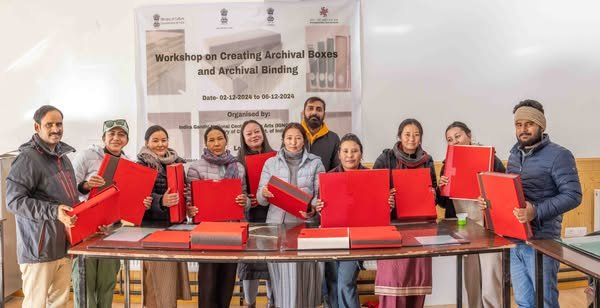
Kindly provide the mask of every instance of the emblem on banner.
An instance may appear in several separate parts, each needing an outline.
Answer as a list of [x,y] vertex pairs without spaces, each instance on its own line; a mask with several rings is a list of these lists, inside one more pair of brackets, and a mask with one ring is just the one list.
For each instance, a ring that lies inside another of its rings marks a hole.
[[224,8],[220,10],[221,16],[221,24],[225,24],[224,25],[228,23],[228,17],[227,19],[228,10],[225,8]]
[[154,22],[153,24],[154,28],[159,28],[160,26],[160,15],[158,14],[154,14],[153,17]]
[[267,19],[268,23],[273,23],[275,18],[274,19],[273,13],[274,15],[274,9],[270,7],[270,8],[267,9],[267,13],[268,15]]
[[320,15],[324,18],[326,18],[328,14],[328,8],[324,7],[321,7],[320,11]]

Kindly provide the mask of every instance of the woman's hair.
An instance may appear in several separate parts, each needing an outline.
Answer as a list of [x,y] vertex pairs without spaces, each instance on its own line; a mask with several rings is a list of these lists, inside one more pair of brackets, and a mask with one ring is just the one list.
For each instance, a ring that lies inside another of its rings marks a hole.
[[160,131],[164,132],[168,140],[169,137],[167,131],[162,126],[158,125],[151,125],[146,131],[144,136],[144,140],[147,142],[148,142],[152,134],[153,134],[156,132]]
[[[296,122],[289,122],[284,128],[282,134],[282,141],[285,137],[285,135],[288,130],[291,129],[295,128],[295,129],[299,130],[302,136],[305,141],[307,140],[306,132],[305,131],[301,124]],[[284,147],[284,144],[283,141],[281,146]]]
[[448,131],[453,128],[458,128],[464,131],[467,135],[467,136],[471,137],[471,131],[469,127],[464,123],[459,121],[454,121],[447,127],[445,133],[447,134]]
[[214,130],[216,130],[220,131],[223,135],[226,141],[228,141],[228,138],[226,133],[223,128],[218,125],[212,125],[208,127],[204,133],[204,141],[205,145],[207,143],[208,133]]
[[347,133],[347,134],[343,136],[340,140],[340,148],[338,149],[338,153],[339,152],[341,148],[341,144],[345,142],[346,141],[351,141],[356,143],[357,144],[358,144],[361,154],[363,153],[363,147],[361,142],[359,138],[355,134],[351,133]]
[[397,137],[401,137],[402,132],[405,127],[409,125],[415,125],[418,129],[422,137],[423,133],[423,129],[421,124],[418,120],[411,118],[409,118],[402,121],[399,126],[398,129]]
[[263,127],[261,124],[254,120],[247,120],[242,124],[240,134],[240,148],[238,154],[238,159],[239,157],[241,162],[245,156],[250,152],[250,148],[247,145],[244,138],[244,130],[247,125],[253,123],[259,126],[260,129],[263,136],[262,148],[261,152],[268,152],[273,151],[269,143]]

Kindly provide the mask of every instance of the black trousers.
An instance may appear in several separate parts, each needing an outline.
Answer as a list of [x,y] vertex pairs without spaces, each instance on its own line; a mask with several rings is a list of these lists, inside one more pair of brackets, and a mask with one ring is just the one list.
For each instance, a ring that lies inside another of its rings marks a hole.
[[233,292],[235,281],[237,267],[237,263],[199,263],[198,274],[198,279],[199,307],[213,308],[225,308],[229,307]]

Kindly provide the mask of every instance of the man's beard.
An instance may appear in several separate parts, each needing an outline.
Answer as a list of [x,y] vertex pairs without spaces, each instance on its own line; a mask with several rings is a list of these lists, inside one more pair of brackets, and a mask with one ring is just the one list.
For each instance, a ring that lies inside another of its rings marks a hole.
[[543,132],[540,130],[538,134],[533,138],[528,139],[530,140],[525,141],[521,141],[520,137],[519,139],[518,137],[518,141],[522,148],[523,147],[529,147],[534,145],[540,142],[542,139]]
[[318,116],[314,116],[314,115],[309,118],[308,119],[305,115],[305,121],[310,128],[313,129],[315,129],[320,128],[323,122]]

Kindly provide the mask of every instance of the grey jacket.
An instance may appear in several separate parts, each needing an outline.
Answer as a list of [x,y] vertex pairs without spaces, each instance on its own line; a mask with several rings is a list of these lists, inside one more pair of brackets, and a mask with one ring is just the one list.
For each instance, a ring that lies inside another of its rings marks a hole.
[[[105,154],[104,149],[105,148],[98,145],[92,145],[87,149],[78,153],[74,159],[72,164],[73,164],[75,175],[77,185],[78,184],[89,179],[93,175],[97,174]],[[78,191],[79,199],[83,201],[87,199],[88,194],[83,194]],[[130,158],[125,155],[125,152],[119,157],[130,160]]]
[[56,146],[55,152],[51,152],[36,133],[30,141],[20,146],[20,153],[13,163],[7,179],[7,194],[6,198],[8,210],[15,215],[17,228],[17,258],[19,264],[48,262],[65,257],[68,246],[66,239],[65,227],[58,219],[58,205],[63,204],[72,206],[78,202],[75,178],[72,166],[67,154],[75,151],[72,147],[62,142]]
[[[313,202],[318,198],[319,184],[318,174],[325,171],[323,164],[320,158],[313,154],[308,153],[305,149],[300,163],[298,173],[297,186],[303,191],[313,196]],[[276,176],[289,183],[290,181],[290,171],[286,161],[283,155],[283,149],[280,149],[275,157],[270,158],[266,161],[261,174],[257,196],[257,200],[259,204],[265,206],[269,205],[269,201],[262,195],[261,191],[268,183],[271,176]],[[267,223],[293,223],[302,222],[302,220],[271,203],[266,220]]]

